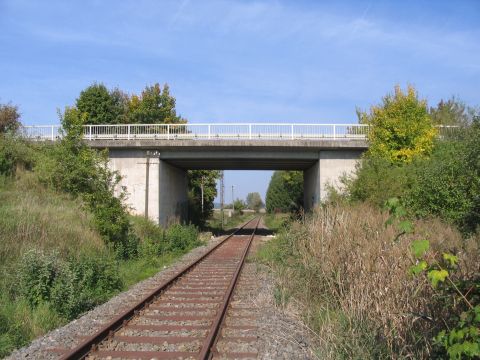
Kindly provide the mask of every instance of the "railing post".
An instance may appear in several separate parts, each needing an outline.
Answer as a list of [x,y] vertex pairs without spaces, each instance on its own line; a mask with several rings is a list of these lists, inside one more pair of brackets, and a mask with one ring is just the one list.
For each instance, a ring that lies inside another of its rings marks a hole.
[[128,140],[130,140],[131,128],[130,124],[126,126],[128,127],[127,141]]
[[89,139],[91,142],[92,138],[92,125],[88,125],[89,131]]
[[211,126],[209,123],[208,128],[208,140],[210,140],[211,136]]
[[53,143],[54,140],[54,127],[52,124],[51,129],[51,139]]
[[294,137],[294,126],[295,125],[291,124],[291,138],[293,141]]
[[249,124],[249,139],[252,139],[252,124]]
[[336,126],[334,123],[333,128],[333,139],[336,139]]
[[170,124],[167,124],[167,138],[169,141],[170,137]]

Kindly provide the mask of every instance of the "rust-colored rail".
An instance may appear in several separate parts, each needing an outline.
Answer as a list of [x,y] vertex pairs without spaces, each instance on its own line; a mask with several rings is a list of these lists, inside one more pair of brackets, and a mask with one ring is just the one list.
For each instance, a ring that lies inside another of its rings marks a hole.
[[[98,358],[173,359],[207,359],[224,318],[231,297],[261,218],[256,218],[247,222],[206,253],[165,281],[132,307],[115,318],[90,337],[62,356],[61,360],[82,359],[87,357]],[[122,329],[139,332],[161,332],[162,336],[135,336],[118,334]],[[248,237],[236,235],[253,223],[252,233]],[[109,348],[109,340],[127,346],[127,350],[115,347]],[[186,343],[198,350],[181,351],[175,348],[178,344],[184,348]],[[134,349],[136,344],[140,344],[141,350]],[[172,346],[174,350],[161,347]],[[153,350],[144,350],[150,346]],[[198,335],[206,332],[206,336]]]

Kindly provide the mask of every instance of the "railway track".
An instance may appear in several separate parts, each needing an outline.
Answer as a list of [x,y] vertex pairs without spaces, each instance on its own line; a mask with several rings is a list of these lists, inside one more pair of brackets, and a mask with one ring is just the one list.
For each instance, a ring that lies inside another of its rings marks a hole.
[[250,278],[241,276],[241,271],[260,221],[260,217],[249,221],[201,257],[165,281],[139,302],[106,325],[92,336],[85,339],[76,347],[61,356],[61,360],[74,359],[211,359],[254,359],[258,355],[250,343],[255,342],[256,337],[251,335],[255,328],[249,309],[230,303],[239,280],[248,291]]

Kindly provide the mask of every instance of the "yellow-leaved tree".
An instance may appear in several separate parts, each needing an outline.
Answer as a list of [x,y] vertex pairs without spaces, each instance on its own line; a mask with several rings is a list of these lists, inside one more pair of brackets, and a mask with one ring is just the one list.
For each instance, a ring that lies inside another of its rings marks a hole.
[[393,94],[389,94],[384,97],[381,104],[372,106],[369,113],[357,111],[361,123],[370,125],[368,137],[369,145],[368,156],[380,157],[388,160],[394,164],[398,164],[411,162],[414,157],[430,155],[433,147],[433,142],[437,132],[428,113],[427,100],[419,99],[418,94],[414,87],[409,85],[405,93],[397,84]]

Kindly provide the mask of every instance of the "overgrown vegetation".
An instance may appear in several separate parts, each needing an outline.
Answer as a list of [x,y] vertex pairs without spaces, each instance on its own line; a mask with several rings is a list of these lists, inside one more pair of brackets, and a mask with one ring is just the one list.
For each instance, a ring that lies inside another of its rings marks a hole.
[[[273,269],[277,275],[277,300],[280,305],[288,306],[289,299],[294,298],[301,304],[305,321],[317,334],[319,357],[336,359],[367,358],[422,358],[440,356],[442,349],[434,347],[432,338],[445,328],[444,319],[450,324],[463,311],[461,306],[454,307],[440,294],[436,294],[427,278],[411,276],[409,270],[416,261],[411,252],[411,242],[420,238],[428,238],[431,245],[425,255],[430,259],[442,260],[442,253],[454,252],[458,260],[458,267],[452,275],[454,281],[478,281],[479,237],[464,240],[458,231],[436,219],[415,221],[415,230],[399,236],[400,231],[395,224],[386,225],[389,214],[367,204],[346,205],[332,205],[316,209],[314,214],[304,221],[295,221],[260,251],[259,258]],[[478,296],[478,287],[471,290],[469,297]]]
[[[187,120],[176,113],[176,99],[171,95],[168,84],[162,86],[157,83],[145,87],[141,94],[134,94],[130,95],[117,88],[109,90],[104,84],[94,83],[82,91],[76,101],[75,107],[69,110],[77,111],[80,125],[91,124],[186,124]],[[190,170],[188,174],[188,185],[189,189],[188,200],[188,207],[189,221],[200,227],[204,227],[213,210],[213,202],[217,192],[216,182],[220,175],[219,171],[211,170]],[[203,189],[203,210],[202,207],[202,187]]]
[[[365,153],[354,174],[343,179],[345,192],[339,193],[332,188],[330,199],[306,219],[295,221],[260,251],[259,258],[273,268],[279,279],[275,297],[280,305],[288,305],[293,297],[300,304],[307,323],[318,335],[320,357],[336,359],[367,358],[478,358],[480,338],[480,234],[480,120],[478,112],[453,98],[429,109],[412,86],[405,93],[398,87],[368,113],[359,112],[360,121],[371,125],[369,139],[370,150]],[[454,126],[439,133],[434,125]]]
[[96,152],[81,142],[82,126],[85,114],[74,108],[67,108],[61,118],[64,134],[62,140],[54,144],[24,142],[16,137],[14,130],[0,132],[0,237],[2,241],[0,252],[0,356],[8,355],[15,348],[25,345],[33,338],[77,317],[130,285],[151,275],[180,255],[200,244],[197,228],[192,225],[186,226],[175,224],[165,230],[148,220],[129,216],[122,202],[123,193],[117,189],[119,175],[108,170],[106,154]]

